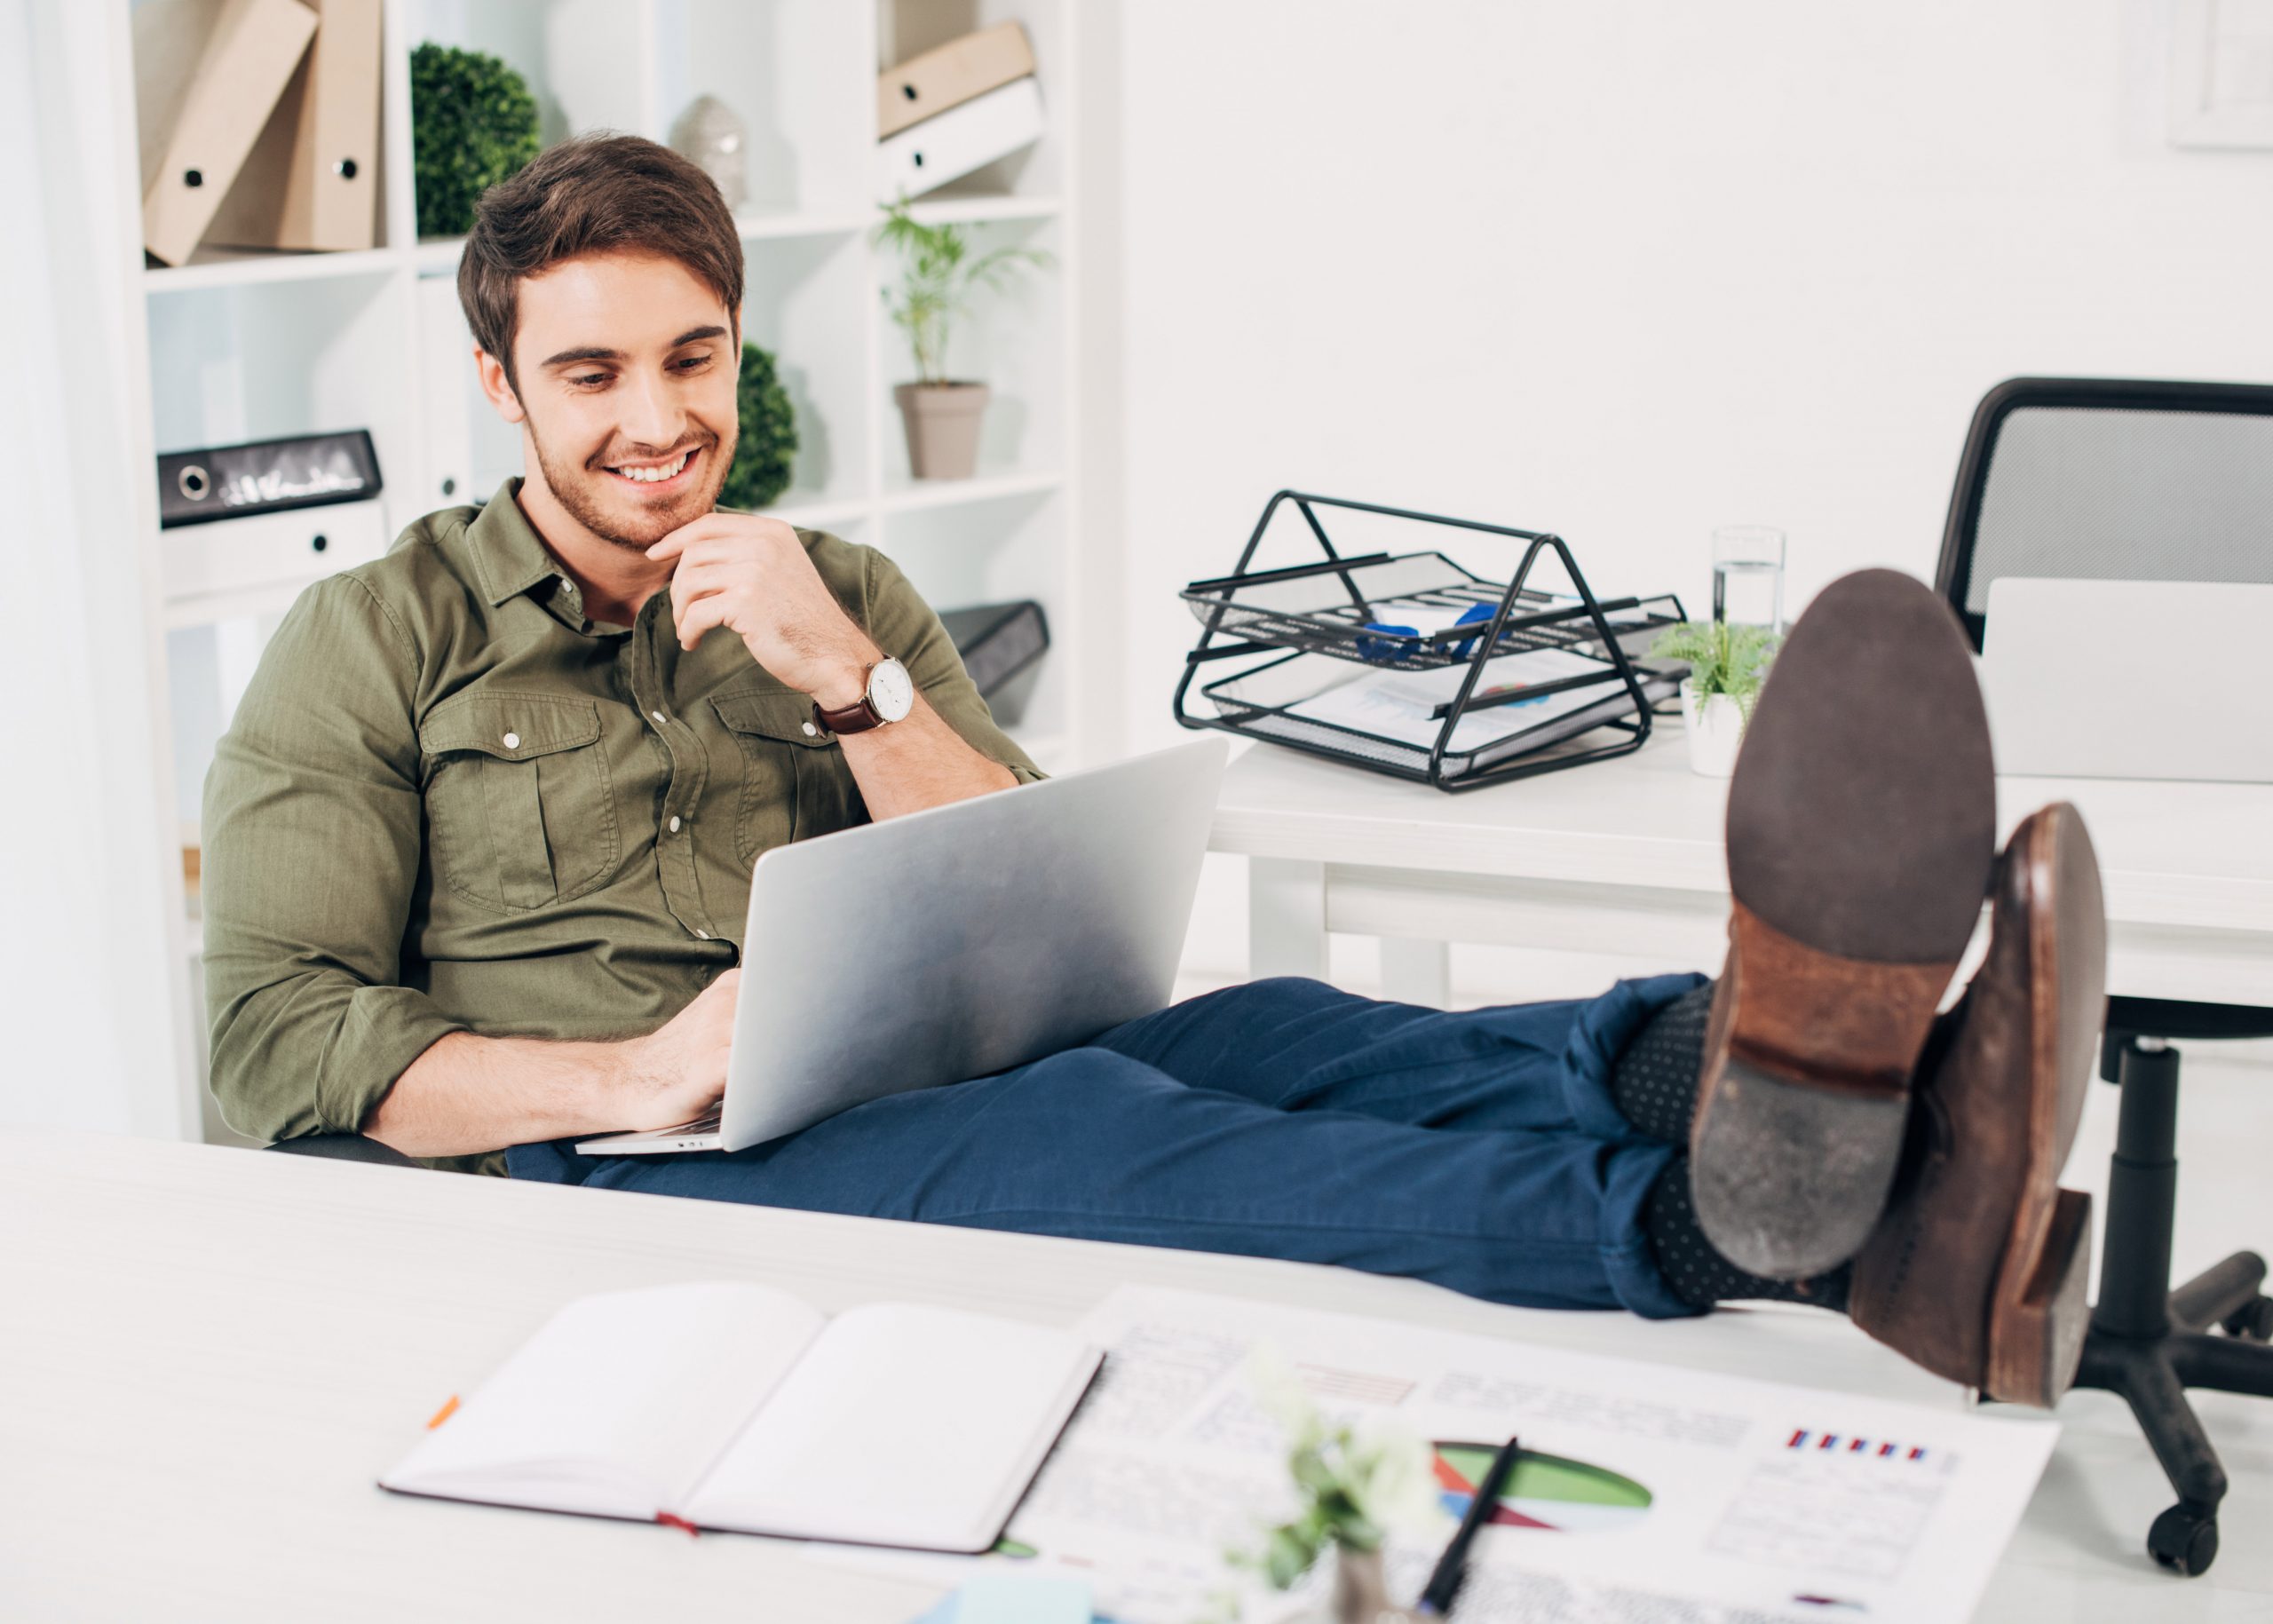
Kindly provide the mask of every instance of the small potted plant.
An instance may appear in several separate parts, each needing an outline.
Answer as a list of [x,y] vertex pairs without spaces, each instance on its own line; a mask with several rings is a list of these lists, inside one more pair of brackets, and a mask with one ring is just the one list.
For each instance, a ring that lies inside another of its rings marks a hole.
[[1732,776],[1743,733],[1780,639],[1766,627],[1715,622],[1680,623],[1667,630],[1651,649],[1651,657],[1688,661],[1691,671],[1679,689],[1692,771],[1707,777],[1727,778]]
[[1045,265],[1049,257],[1040,250],[1018,246],[1002,246],[974,257],[964,228],[952,224],[926,225],[914,218],[906,199],[889,206],[876,239],[899,254],[903,268],[899,285],[883,289],[891,319],[907,335],[918,375],[915,381],[896,385],[893,395],[902,413],[912,471],[917,479],[964,479],[975,472],[981,421],[991,391],[983,382],[948,379],[945,371],[953,322],[967,312],[978,290],[1000,291],[1018,267]]
[[775,358],[756,344],[745,342],[737,382],[739,431],[735,456],[719,494],[720,505],[746,511],[762,509],[772,503],[792,482],[794,456],[799,445],[793,406],[779,376]]
[[410,72],[416,229],[422,239],[461,235],[471,230],[480,193],[510,177],[538,154],[541,147],[539,107],[524,77],[498,58],[481,52],[424,41],[413,51]]
[[1335,1564],[1325,1598],[1290,1615],[1283,1624],[1403,1624],[1412,1616],[1388,1597],[1382,1548],[1392,1531],[1420,1532],[1446,1522],[1436,1503],[1428,1448],[1411,1434],[1391,1428],[1327,1424],[1288,1365],[1266,1356],[1257,1359],[1255,1374],[1258,1401],[1284,1430],[1295,1505],[1294,1516],[1265,1531],[1258,1547],[1226,1553],[1233,1570],[1258,1578],[1273,1591],[1288,1591],[1329,1551]]

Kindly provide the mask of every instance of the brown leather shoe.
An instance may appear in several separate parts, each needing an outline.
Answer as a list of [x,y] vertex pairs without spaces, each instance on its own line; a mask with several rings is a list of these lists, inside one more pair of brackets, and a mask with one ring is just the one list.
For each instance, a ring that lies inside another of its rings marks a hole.
[[1910,576],[1871,569],[1834,581],[1797,622],[1755,708],[1731,785],[1726,834],[1733,906],[1729,959],[1715,993],[1690,1148],[1697,1217],[1714,1247],[1745,1270],[1773,1279],[1801,1279],[1851,1258],[1878,1220],[1901,1156],[1911,1078],[1941,1000],[1977,921],[1995,860],[1994,780],[1986,719],[1965,638],[1946,603]]
[[2073,1382],[2087,1327],[2090,1197],[2055,1185],[2076,1134],[2103,1014],[2106,931],[2097,864],[2080,814],[2063,802],[2031,814],[2013,835],[1996,880],[1990,951],[1959,1005],[1944,1019],[1921,1077],[1905,1167],[1884,1217],[1854,1261],[1849,1311],[1857,1326],[1928,1369],[2007,1402],[2050,1406]]

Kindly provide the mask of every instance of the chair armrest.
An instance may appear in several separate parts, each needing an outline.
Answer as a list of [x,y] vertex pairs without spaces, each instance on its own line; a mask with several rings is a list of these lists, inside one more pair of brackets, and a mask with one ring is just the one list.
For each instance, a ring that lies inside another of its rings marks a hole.
[[420,1163],[377,1140],[354,1134],[333,1134],[302,1137],[277,1142],[267,1147],[271,1151],[292,1154],[409,1168],[420,1168]]

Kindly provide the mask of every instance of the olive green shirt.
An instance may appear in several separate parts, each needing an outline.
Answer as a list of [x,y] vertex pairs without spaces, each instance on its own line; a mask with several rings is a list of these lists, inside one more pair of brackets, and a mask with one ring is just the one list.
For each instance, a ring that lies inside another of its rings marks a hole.
[[[382,560],[332,576],[304,591],[274,636],[219,748],[204,791],[202,885],[211,1086],[230,1124],[262,1139],[357,1131],[403,1071],[434,1041],[453,1031],[558,1040],[616,1040],[654,1030],[738,960],[754,860],[771,847],[867,821],[861,794],[834,736],[813,726],[811,700],[756,664],[741,638],[723,628],[682,653],[665,591],[653,594],[628,629],[587,619],[579,591],[517,505],[518,479],[484,507],[446,509],[411,526]],[[893,564],[874,550],[800,530],[819,575],[879,648],[901,660],[933,709],[978,751],[1029,781],[1041,775],[994,724],[938,619]]]

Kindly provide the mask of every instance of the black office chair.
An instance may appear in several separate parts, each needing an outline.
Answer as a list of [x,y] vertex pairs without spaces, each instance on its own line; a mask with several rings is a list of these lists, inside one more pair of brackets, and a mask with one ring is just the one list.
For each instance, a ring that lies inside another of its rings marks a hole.
[[265,1148],[271,1151],[318,1158],[415,1168],[424,1165],[379,1141],[356,1134],[328,1134],[305,1137],[275,1142]]
[[[1959,469],[1936,580],[1980,649],[1991,582],[2003,576],[2240,582],[2273,582],[2273,387],[2122,380],[2016,379],[1999,385],[1978,406]],[[2168,1276],[2177,1168],[2174,1153],[2179,1058],[2170,1041],[2273,1036],[2273,1009],[2117,996],[2108,1000],[2100,1073],[2121,1088],[2118,1142],[2112,1160],[2100,1282],[2077,1383],[2125,1397],[2180,1499],[2151,1525],[2147,1546],[2159,1564],[2191,1577],[2206,1570],[2218,1551],[2217,1512],[2228,1479],[2184,1393],[2189,1386],[2273,1397],[2273,1300],[2261,1294],[2268,1264],[2257,1253],[2239,1252],[2174,1290]]]

